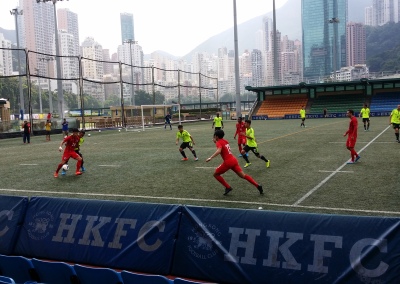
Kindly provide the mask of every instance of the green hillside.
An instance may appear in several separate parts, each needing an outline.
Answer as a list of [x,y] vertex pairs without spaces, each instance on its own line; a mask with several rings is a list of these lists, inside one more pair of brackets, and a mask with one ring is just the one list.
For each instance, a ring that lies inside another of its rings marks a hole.
[[367,64],[370,68],[370,72],[395,71],[400,70],[400,23],[389,23],[383,26],[375,27],[366,26],[367,58]]

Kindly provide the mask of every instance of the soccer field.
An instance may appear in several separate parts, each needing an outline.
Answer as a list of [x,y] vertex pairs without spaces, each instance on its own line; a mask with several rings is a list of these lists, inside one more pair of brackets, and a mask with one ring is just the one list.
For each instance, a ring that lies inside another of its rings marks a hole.
[[[191,153],[186,149],[189,160],[184,162],[175,144],[176,124],[173,129],[154,128],[139,132],[120,130],[88,131],[81,149],[87,171],[81,176],[74,176],[76,161],[69,161],[70,169],[66,176],[52,177],[61,157],[58,148],[63,136],[53,134],[51,142],[46,142],[45,136],[31,137],[31,144],[24,145],[21,138],[0,140],[1,159],[0,168],[0,192],[5,195],[48,196],[87,199],[99,199],[193,205],[217,207],[272,210],[321,213],[384,216],[400,216],[400,205],[399,144],[395,142],[394,130],[388,124],[388,117],[372,118],[370,131],[365,132],[360,118],[356,149],[362,157],[357,164],[346,165],[350,155],[345,146],[346,138],[342,136],[348,128],[349,118],[323,119],[306,119],[307,128],[300,128],[300,120],[272,120],[252,122],[260,153],[271,160],[271,168],[266,168],[264,162],[249,153],[252,165],[243,170],[264,186],[265,195],[259,195],[257,189],[231,172],[223,175],[234,191],[223,197],[224,187],[213,178],[214,169],[223,161],[219,156],[208,163],[204,161],[215,152],[215,145],[212,141],[212,122],[184,123],[184,129],[188,130],[196,142],[194,147],[200,160],[195,162]],[[235,121],[225,121],[225,136],[235,153],[239,155],[236,141],[233,137],[235,130]],[[246,164],[242,158],[238,158],[240,165]]]

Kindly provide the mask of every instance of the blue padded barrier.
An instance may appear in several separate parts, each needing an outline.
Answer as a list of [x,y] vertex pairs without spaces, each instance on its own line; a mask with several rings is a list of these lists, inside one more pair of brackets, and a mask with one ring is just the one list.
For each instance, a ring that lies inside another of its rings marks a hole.
[[392,218],[347,216],[231,209],[184,206],[171,274],[194,279],[227,283],[363,283],[367,281],[383,283],[396,283],[400,278],[400,218]]
[[95,266],[109,267],[167,275],[170,269],[175,240],[178,228],[180,206],[159,204],[118,202],[112,201],[90,200],[43,197],[33,197],[29,203],[26,218],[16,245],[15,254],[31,256],[37,258],[58,260],[76,263],[89,263]]
[[25,216],[25,212],[28,204],[28,197],[8,196],[1,196],[0,201],[0,254],[3,254],[7,255],[12,253],[14,247],[19,234],[20,226]]

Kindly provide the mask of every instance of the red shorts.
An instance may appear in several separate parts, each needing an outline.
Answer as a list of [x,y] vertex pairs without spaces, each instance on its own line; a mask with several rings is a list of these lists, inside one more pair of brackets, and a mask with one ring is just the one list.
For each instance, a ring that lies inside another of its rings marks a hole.
[[346,142],[346,147],[350,148],[354,148],[356,144],[357,139],[350,139],[350,137],[349,137]]
[[220,166],[219,166],[216,168],[215,173],[220,174],[220,175],[223,174],[229,170],[233,170],[236,173],[238,173],[242,171],[242,170],[236,159],[232,159],[224,161]]
[[81,157],[74,151],[65,151],[63,154],[62,160],[64,161],[68,161],[70,158],[77,159],[79,158],[77,157]]
[[245,145],[246,143],[246,137],[244,136],[239,136],[237,141],[238,145]]

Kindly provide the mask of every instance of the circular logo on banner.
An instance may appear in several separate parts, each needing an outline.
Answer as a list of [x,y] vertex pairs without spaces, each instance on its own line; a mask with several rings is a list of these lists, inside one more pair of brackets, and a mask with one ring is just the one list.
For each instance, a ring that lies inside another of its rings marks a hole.
[[48,230],[53,228],[53,224],[54,218],[51,212],[47,211],[41,211],[36,213],[36,214],[32,216],[32,220],[28,223],[28,234],[31,239],[36,240],[42,240],[46,238],[49,234]]
[[202,259],[209,259],[213,257],[217,254],[217,249],[220,243],[216,238],[221,236],[221,232],[215,225],[211,224],[207,224],[201,223],[203,224],[198,224],[192,228],[193,235],[187,237],[190,243],[188,247],[191,254],[197,258]]

